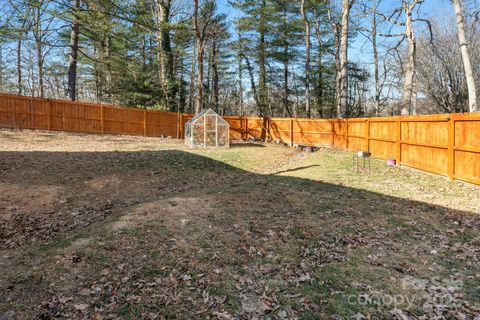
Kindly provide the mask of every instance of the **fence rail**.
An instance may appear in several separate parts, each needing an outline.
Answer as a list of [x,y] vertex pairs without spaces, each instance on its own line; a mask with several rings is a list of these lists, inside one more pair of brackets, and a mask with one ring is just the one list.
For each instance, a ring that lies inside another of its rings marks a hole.
[[[230,139],[246,139],[252,137],[263,139],[281,140],[291,145],[331,146],[354,151],[367,150],[375,157],[386,159],[396,159],[398,165],[403,165],[480,185],[480,113],[472,114],[454,114],[419,116],[405,116],[370,118],[338,119],[266,118],[230,116],[223,117],[230,123]],[[5,94],[0,94],[0,126],[5,127],[108,134],[142,135],[152,137],[164,136],[183,137],[184,125],[194,115],[129,108],[122,108],[112,105],[105,105],[36,98]]]

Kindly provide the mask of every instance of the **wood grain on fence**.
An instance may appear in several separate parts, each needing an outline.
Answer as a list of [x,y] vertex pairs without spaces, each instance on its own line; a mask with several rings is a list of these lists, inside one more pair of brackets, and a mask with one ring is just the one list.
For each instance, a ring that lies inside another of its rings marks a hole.
[[[396,159],[398,165],[403,165],[480,185],[480,113],[473,114],[454,114],[423,116],[401,116],[372,118],[338,119],[267,118],[253,117],[225,116],[225,120],[230,123],[230,140],[252,138],[278,140],[291,145],[331,146],[353,151],[368,150],[375,157],[383,159]],[[35,98],[0,93],[0,126],[5,127],[93,133],[140,135],[155,137],[164,136],[183,137],[185,123],[194,115],[130,108],[122,108],[118,106]]]

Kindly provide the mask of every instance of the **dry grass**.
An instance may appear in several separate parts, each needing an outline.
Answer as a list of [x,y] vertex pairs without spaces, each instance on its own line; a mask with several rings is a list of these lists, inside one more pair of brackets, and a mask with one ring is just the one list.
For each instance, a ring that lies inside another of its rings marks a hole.
[[480,247],[479,188],[402,168],[390,168],[380,161],[373,161],[370,174],[351,171],[351,153],[329,150],[308,155],[282,146],[242,144],[227,150],[186,150],[180,141],[137,137],[94,136],[26,131],[22,132],[0,131],[0,269],[5,270],[0,276],[0,315],[12,311],[20,318],[89,318],[101,319],[212,318],[270,318],[333,319],[368,318],[429,319],[437,315],[451,320],[480,313]]

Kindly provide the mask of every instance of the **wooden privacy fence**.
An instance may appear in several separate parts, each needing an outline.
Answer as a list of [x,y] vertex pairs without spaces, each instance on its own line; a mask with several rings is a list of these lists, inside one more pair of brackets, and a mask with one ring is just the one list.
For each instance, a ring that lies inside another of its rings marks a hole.
[[404,165],[418,169],[480,185],[480,113],[473,114],[455,114],[423,116],[406,116],[325,120],[319,119],[289,119],[273,118],[268,121],[267,138],[283,140],[290,144],[319,145],[333,146],[348,150],[357,151],[363,150],[372,152],[372,156],[383,159],[395,159],[398,165]]
[[[230,140],[253,138],[280,140],[292,145],[331,146],[354,151],[367,150],[375,157],[385,159],[396,159],[398,165],[403,165],[480,185],[480,113],[473,114],[456,114],[421,116],[339,119],[264,118],[252,117],[224,116],[225,120],[230,123]],[[0,94],[0,126],[6,127],[109,134],[141,135],[155,137],[162,136],[183,137],[184,123],[194,115],[119,107],[111,105],[104,105],[35,98],[4,94]]]

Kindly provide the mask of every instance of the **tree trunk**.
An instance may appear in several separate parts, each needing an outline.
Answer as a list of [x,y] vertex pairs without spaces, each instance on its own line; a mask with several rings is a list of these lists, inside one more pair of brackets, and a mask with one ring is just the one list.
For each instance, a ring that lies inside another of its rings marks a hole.
[[335,57],[335,90],[336,112],[336,118],[342,118],[341,103],[341,82],[342,84],[341,77],[341,71],[340,48],[340,26],[335,23],[334,28],[334,35]]
[[204,62],[204,51],[203,44],[201,44],[199,40],[197,44],[198,48],[198,52],[197,61],[198,67],[197,88],[197,95],[195,112],[196,114],[200,112],[203,108],[203,84]]
[[[95,87],[95,98],[97,103],[100,102],[101,90],[101,81],[100,79],[101,77],[99,69],[99,64],[98,59],[95,59],[93,62],[93,68]],[[93,51],[94,57],[98,56],[97,55],[97,52],[98,50],[96,46],[94,46]]]
[[301,13],[303,17],[303,20],[305,28],[305,43],[306,47],[305,70],[305,91],[306,109],[307,117],[310,118],[311,116],[310,93],[310,89],[309,85],[310,81],[310,45],[311,47],[310,38],[310,26],[307,15],[305,11],[305,0],[301,0]]
[[242,32],[238,31],[238,40],[239,42],[237,58],[238,62],[238,70],[239,94],[240,114],[241,118],[242,117],[244,112],[243,93],[243,72],[242,53],[241,49],[242,43],[242,38],[241,33]]
[[147,54],[147,34],[145,34],[142,40],[142,50],[141,48],[142,63],[143,69],[146,70],[147,68],[148,59]]
[[199,26],[198,19],[199,0],[194,0],[194,19],[195,39],[198,52],[197,57],[198,70],[197,87],[197,94],[195,108],[195,114],[198,114],[201,110],[203,106],[203,73],[204,67],[203,63],[204,55],[204,48],[203,41]]
[[316,97],[317,111],[322,119],[324,114],[323,109],[323,71],[322,58],[323,54],[322,45],[322,36],[319,22],[317,19],[315,23],[316,27],[316,34],[318,49],[317,65],[318,73],[318,80],[316,93]]
[[69,97],[71,101],[75,101],[77,97],[76,91],[77,67],[78,47],[80,24],[78,15],[80,8],[80,0],[74,0],[74,8],[72,26],[71,34],[70,39],[70,54],[69,58],[68,81],[68,91]]
[[255,102],[257,106],[259,109],[259,113],[263,118],[264,114],[262,113],[262,109],[260,109],[260,104],[257,90],[254,77],[253,68],[248,58],[249,57],[245,57],[247,70],[249,77],[251,88]]
[[22,95],[23,91],[22,66],[22,62],[21,58],[22,54],[21,48],[22,50],[22,44],[24,32],[24,29],[26,24],[26,20],[25,19],[22,23],[22,27],[19,33],[19,35],[17,45],[17,90],[19,95]]
[[405,24],[406,30],[405,34],[408,42],[408,46],[407,61],[405,65],[403,91],[401,101],[401,115],[407,115],[411,114],[412,110],[412,100],[414,96],[414,85],[413,83],[415,74],[416,62],[416,42],[415,37],[413,32],[412,17],[412,8],[406,4],[404,4],[406,19]]
[[4,90],[4,79],[3,56],[3,49],[1,45],[0,46],[0,91],[3,92]]
[[418,78],[415,74],[414,76],[412,90],[412,103],[411,114],[413,115],[417,115],[418,113],[417,106],[418,88]]
[[284,78],[283,99],[284,111],[285,111],[289,114],[291,114],[289,104],[289,80],[288,82],[289,74],[289,69],[288,48],[288,44],[286,44],[284,48],[284,54],[286,55],[285,58],[283,68]]
[[213,49],[214,51],[213,45],[212,45],[209,52],[208,53],[207,66],[208,68],[206,74],[206,81],[204,89],[204,94],[205,98],[204,101],[204,105],[209,108],[212,108],[212,96],[213,92],[212,87],[213,80],[212,78],[213,72],[212,74],[213,60]]
[[284,17],[284,33],[285,31],[283,42],[284,40],[284,59],[283,63],[284,79],[283,98],[284,112],[291,113],[289,110],[289,46],[288,37],[289,39],[287,20],[287,14],[285,6],[284,9],[284,13],[283,11]]
[[42,32],[41,23],[41,9],[42,3],[36,1],[34,9],[34,33],[36,53],[37,62],[38,84],[38,93],[40,97],[44,97],[45,95],[44,89],[43,68],[44,63],[43,50]]
[[214,42],[212,45],[212,100],[213,108],[218,114],[219,110],[219,84],[218,63],[218,48],[216,43]]
[[372,44],[374,64],[374,75],[375,87],[374,108],[374,112],[375,116],[379,116],[380,108],[380,99],[381,91],[379,73],[379,57],[377,43],[377,14],[376,12],[377,8],[377,4],[375,4],[373,9],[372,16]]
[[194,108],[195,100],[195,84],[196,64],[196,44],[194,40],[193,44],[192,53],[192,57],[191,70],[190,77],[189,98],[189,112],[194,112],[195,106]]
[[456,17],[457,29],[464,69],[467,85],[469,97],[469,112],[477,112],[477,96],[474,78],[469,53],[467,40],[465,30],[465,25],[462,7],[461,0],[452,0],[454,6]]
[[341,67],[340,78],[341,80],[340,103],[339,109],[340,115],[338,116],[343,117],[347,115],[348,101],[348,44],[349,22],[349,18],[350,10],[353,4],[354,0],[343,0],[342,9],[341,35],[340,42],[340,63]]
[[[265,23],[265,17],[262,15],[259,22],[259,40],[258,53],[259,75],[259,83],[258,87],[259,95],[259,102],[260,114],[264,114],[268,106],[268,94],[267,90],[266,69],[266,46]],[[266,7],[266,1],[262,0],[262,13]]]
[[33,53],[30,49],[28,52],[27,69],[27,79],[29,79],[30,87],[27,87],[28,90],[29,88],[30,94],[33,97],[37,96],[36,95],[36,83],[35,68],[34,64],[35,62],[35,58]]
[[104,49],[106,60],[105,65],[106,63],[106,96],[108,97],[108,101],[111,102],[112,94],[112,89],[111,91],[112,85],[112,67],[111,60],[112,62],[111,51],[111,46],[110,29],[109,27],[107,31],[105,34],[105,38]]
[[170,37],[169,24],[171,4],[171,0],[155,0],[155,13],[157,21],[158,30],[157,34],[159,69],[159,78],[166,106],[172,111],[175,108],[173,99],[175,94],[174,89],[173,56]]

